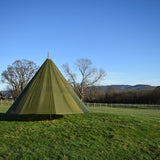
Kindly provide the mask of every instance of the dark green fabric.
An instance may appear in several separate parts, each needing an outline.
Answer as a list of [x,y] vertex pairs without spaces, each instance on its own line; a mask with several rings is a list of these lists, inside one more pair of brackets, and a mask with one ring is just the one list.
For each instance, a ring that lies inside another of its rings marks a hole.
[[47,59],[29,83],[21,94],[16,100],[6,113],[7,114],[64,114],[81,113],[88,112],[88,110],[84,104],[79,98],[65,79],[52,60],[48,59]]

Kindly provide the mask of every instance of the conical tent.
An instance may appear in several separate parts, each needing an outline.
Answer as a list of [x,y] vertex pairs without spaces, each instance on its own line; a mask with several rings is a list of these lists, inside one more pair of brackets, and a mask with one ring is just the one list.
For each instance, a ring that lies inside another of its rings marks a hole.
[[82,101],[81,101],[72,88],[65,79],[52,60],[48,59],[43,63],[43,64],[35,75],[31,80],[23,91],[13,104],[6,113],[7,114],[18,114],[22,115],[27,114],[64,114],[83,113],[88,112],[88,110]]

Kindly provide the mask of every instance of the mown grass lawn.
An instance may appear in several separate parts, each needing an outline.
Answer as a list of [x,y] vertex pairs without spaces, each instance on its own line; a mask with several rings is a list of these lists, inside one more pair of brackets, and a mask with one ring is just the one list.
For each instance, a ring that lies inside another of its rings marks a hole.
[[154,120],[159,120],[160,122],[160,109],[147,109],[131,108],[119,108],[109,107],[105,107],[101,106],[103,107],[87,107],[89,108],[91,112],[96,113],[106,113],[110,114],[123,115],[134,117],[138,117],[140,118]]
[[[93,110],[88,114],[66,115],[59,119],[54,120],[36,121],[30,121],[26,122],[20,121],[3,121],[1,116],[0,125],[0,159],[43,159],[84,160],[120,160],[143,160],[160,159],[160,121],[157,113],[157,118],[152,118],[153,112],[157,110],[152,111],[151,116],[140,116],[141,113],[133,116],[129,114],[121,114],[120,111],[113,113],[114,112],[107,113],[107,111],[103,109],[97,111]],[[0,112],[3,113],[8,109],[8,106],[0,106]]]

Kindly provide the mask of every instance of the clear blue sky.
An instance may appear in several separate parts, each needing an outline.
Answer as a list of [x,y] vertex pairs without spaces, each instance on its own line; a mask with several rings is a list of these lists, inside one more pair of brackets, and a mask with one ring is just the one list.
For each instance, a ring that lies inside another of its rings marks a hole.
[[[103,68],[107,73],[106,80],[101,83],[105,85],[116,84],[131,84],[129,85],[141,84],[160,85],[160,0],[71,0],[0,0],[0,74],[11,64],[18,59],[28,59],[33,61],[40,66],[43,63],[47,56],[47,52],[50,51],[52,60],[53,60],[62,72],[62,64],[68,63],[72,66],[77,58],[88,58],[92,60],[94,66],[98,68]],[[4,88],[1,82],[0,84],[0,89]]]

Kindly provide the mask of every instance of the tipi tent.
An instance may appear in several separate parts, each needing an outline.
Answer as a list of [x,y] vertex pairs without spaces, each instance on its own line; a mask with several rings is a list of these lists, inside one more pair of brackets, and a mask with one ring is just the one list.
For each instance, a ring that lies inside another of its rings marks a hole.
[[81,101],[72,88],[65,79],[61,73],[51,59],[47,59],[43,64],[35,75],[31,80],[23,91],[13,104],[6,113],[7,114],[16,114],[20,115],[31,114],[64,114],[83,113],[88,112],[88,110],[82,101]]

